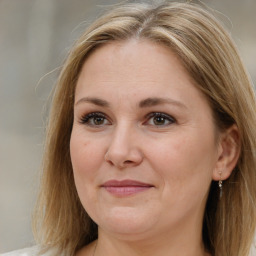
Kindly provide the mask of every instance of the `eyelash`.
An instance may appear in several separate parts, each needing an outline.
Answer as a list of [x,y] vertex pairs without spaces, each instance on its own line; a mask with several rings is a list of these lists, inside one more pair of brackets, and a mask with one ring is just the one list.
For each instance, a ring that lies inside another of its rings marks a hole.
[[153,126],[166,126],[170,125],[174,123],[176,123],[175,117],[174,119],[172,116],[171,116],[167,114],[160,112],[154,112],[150,113],[148,116],[147,114],[147,119],[146,123],[149,123],[149,120],[152,118],[163,118],[164,121],[168,120],[167,121],[170,123],[162,125],[150,124]]
[[91,123],[94,119],[95,122],[95,118],[104,118],[104,120],[108,120],[107,119],[106,115],[100,112],[93,112],[88,114],[87,114],[83,116],[82,117],[80,121],[80,123],[85,124],[89,126],[102,126],[100,125],[99,125]]
[[[172,124],[177,122],[176,121],[175,118],[167,114],[160,112],[152,112],[146,116],[146,121],[142,124],[147,124],[151,125],[149,126],[155,126],[164,127]],[[109,125],[110,123],[106,115],[100,112],[92,112],[81,117],[80,122],[81,123],[89,126],[98,127],[96,126],[100,127],[104,125]],[[152,118],[162,118],[162,120],[160,120],[165,122],[168,121],[168,124],[160,124],[158,125],[154,123],[153,124],[149,124]],[[95,123],[96,118],[103,118],[104,120],[103,122],[107,120],[108,122],[108,124],[95,124]],[[92,123],[93,121],[94,123]]]

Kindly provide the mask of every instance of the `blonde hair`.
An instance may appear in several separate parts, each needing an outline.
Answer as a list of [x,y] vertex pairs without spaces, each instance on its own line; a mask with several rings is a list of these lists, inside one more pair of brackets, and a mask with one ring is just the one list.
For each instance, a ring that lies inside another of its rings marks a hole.
[[203,238],[205,246],[212,255],[219,256],[248,256],[256,225],[256,156],[255,152],[256,144],[255,128],[256,124],[256,102],[253,87],[250,81],[232,40],[228,34],[210,12],[199,6],[190,3],[165,3],[157,6],[152,6],[145,4],[134,4],[118,7],[99,19],[89,27],[76,43],[70,53],[63,67],[55,89],[49,121],[45,150],[41,190],[35,214],[35,228],[38,232],[39,242],[45,248],[57,247],[68,255],[74,255],[75,251],[97,238],[97,226],[86,213],[79,200],[74,182],[69,149],[69,142],[72,129],[74,96],[77,81],[82,65],[89,54],[98,47],[115,40],[144,39],[166,45],[179,57],[187,71],[200,89],[206,96],[213,111],[217,129],[225,129],[233,124],[237,125],[241,138],[241,152],[239,160],[229,179],[223,184],[223,197],[219,200],[217,182],[212,182],[205,212],[203,230]]

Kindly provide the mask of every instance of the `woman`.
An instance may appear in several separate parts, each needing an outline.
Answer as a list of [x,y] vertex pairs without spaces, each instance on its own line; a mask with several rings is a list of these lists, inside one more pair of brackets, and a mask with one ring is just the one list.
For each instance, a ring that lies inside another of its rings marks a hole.
[[156,7],[143,4],[133,4],[117,8],[96,21],[77,41],[63,67],[54,94],[47,135],[41,191],[35,215],[35,227],[41,252],[47,255],[95,255],[138,255],[241,256],[256,255],[251,247],[256,225],[255,195],[256,165],[255,147],[256,103],[253,88],[230,37],[212,15],[197,5],[181,3],[166,3]]

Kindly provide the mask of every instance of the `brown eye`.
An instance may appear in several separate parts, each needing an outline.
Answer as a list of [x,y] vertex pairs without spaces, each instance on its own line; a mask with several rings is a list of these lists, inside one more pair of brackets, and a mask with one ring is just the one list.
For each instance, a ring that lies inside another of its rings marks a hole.
[[95,125],[100,125],[104,124],[104,118],[102,117],[95,117],[94,116],[93,121]]
[[172,124],[176,122],[176,120],[172,117],[171,116],[164,113],[160,113],[154,112],[148,115],[146,124],[153,126],[157,126],[161,127],[162,126],[164,127]]
[[98,126],[109,125],[110,123],[106,116],[102,113],[100,112],[94,112],[86,115],[81,118],[80,123],[90,126],[94,126],[96,127]]
[[154,117],[153,120],[154,124],[157,125],[164,125],[166,121],[167,120],[163,117],[159,116],[160,117]]

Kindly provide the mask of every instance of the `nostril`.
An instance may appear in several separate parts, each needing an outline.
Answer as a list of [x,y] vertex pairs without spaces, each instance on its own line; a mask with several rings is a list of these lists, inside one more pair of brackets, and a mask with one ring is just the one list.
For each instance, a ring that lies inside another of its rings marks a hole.
[[116,166],[119,168],[130,167],[134,165],[137,165],[141,163],[143,156],[142,158],[141,152],[138,152],[138,150],[122,151],[113,150],[113,147],[111,151],[110,148],[105,154],[104,158],[106,162],[107,162],[112,165]]
[[128,164],[132,163],[132,161],[131,160],[127,160],[123,163]]

